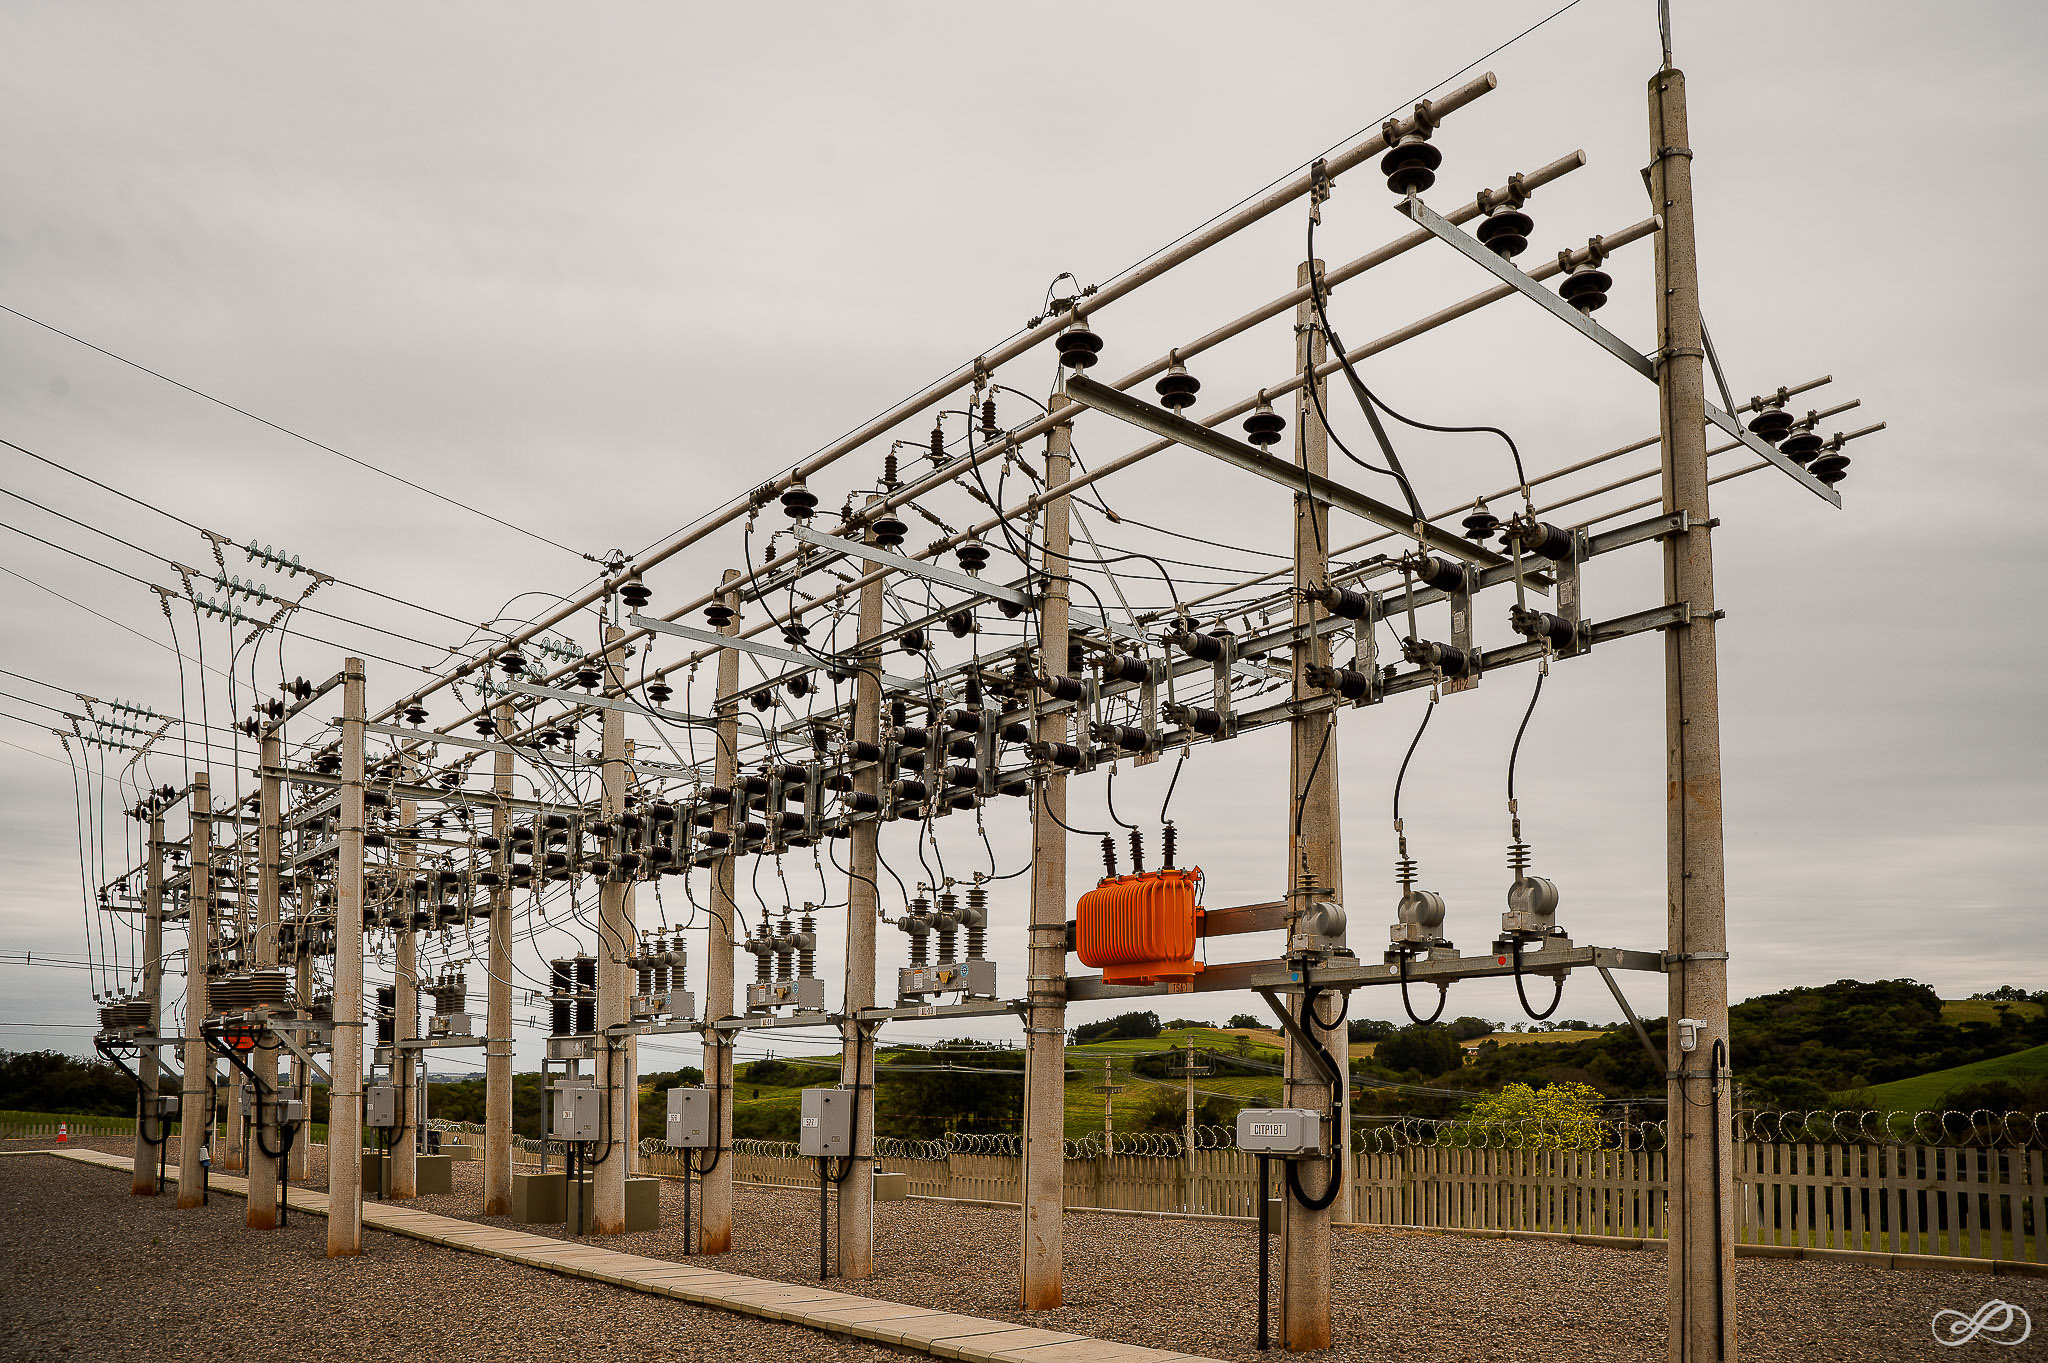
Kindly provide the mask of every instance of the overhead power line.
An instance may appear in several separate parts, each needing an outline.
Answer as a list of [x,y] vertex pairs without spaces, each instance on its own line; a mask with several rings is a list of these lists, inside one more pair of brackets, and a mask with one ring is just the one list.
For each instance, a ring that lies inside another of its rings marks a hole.
[[343,451],[167,375],[9,306],[0,303],[1,310],[200,398],[234,412],[273,430],[334,455],[350,463],[531,539],[594,563],[602,563],[600,558],[578,550]]
[[[202,535],[210,534],[207,529],[155,503],[139,497],[11,441],[0,439],[0,444],[57,471],[78,479],[145,510],[166,518],[183,527]],[[333,574],[326,574],[338,586],[361,592],[393,604],[407,607],[473,630],[502,633],[426,605],[381,591]]]

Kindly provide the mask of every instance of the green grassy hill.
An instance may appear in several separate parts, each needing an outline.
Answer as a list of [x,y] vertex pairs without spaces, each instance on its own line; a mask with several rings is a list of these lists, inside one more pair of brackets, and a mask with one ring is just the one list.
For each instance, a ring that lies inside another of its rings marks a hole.
[[[1158,1094],[1167,1093],[1177,1105],[1185,1102],[1182,1080],[1137,1074],[1132,1066],[1140,1057],[1181,1050],[1192,1040],[1197,1050],[1277,1065],[1281,1062],[1280,1035],[1262,1030],[1197,1027],[1164,1030],[1155,1038],[1108,1040],[1067,1047],[1066,1136],[1074,1139],[1103,1130],[1103,1063],[1107,1060],[1121,1092],[1112,1095],[1114,1120],[1117,1131],[1133,1131],[1141,1114]],[[1213,1111],[1227,1112],[1232,1121],[1240,1104],[1277,1104],[1280,1096],[1280,1076],[1233,1074],[1224,1067],[1195,1079],[1197,1103],[1219,1094],[1223,1099]]]
[[1942,1109],[1946,1095],[1960,1088],[2002,1080],[2017,1084],[2048,1077],[2048,1044],[2015,1053],[1838,1095],[1838,1100],[1884,1110],[1911,1111]]

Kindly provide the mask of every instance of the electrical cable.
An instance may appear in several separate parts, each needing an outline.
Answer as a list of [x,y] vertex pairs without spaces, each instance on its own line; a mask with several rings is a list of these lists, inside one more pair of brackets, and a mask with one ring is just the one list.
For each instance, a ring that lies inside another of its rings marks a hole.
[[1399,958],[1400,989],[1404,1010],[1413,1023],[1424,1026],[1434,1024],[1441,1016],[1447,1004],[1448,988],[1439,984],[1439,1000],[1436,1010],[1427,1018],[1421,1017],[1412,1007],[1409,994],[1409,960],[1411,953],[1404,951],[1397,953]]
[[1520,746],[1542,690],[1547,673],[1539,670],[1529,703],[1516,733],[1507,772],[1507,798],[1512,803],[1515,799],[1515,775]]
[[1437,705],[1437,698],[1433,693],[1430,702],[1400,767],[1393,795],[1393,818],[1398,825],[1400,819],[1400,800],[1406,772]]
[[202,399],[227,409],[287,436],[339,457],[348,462],[529,538],[591,562],[602,563],[601,559],[558,542],[342,451],[125,357],[4,304],[0,304],[0,310],[158,379]]
[[[1311,294],[1323,332],[1330,342],[1390,466],[1384,470],[1365,462],[1338,441],[1340,449],[1355,462],[1373,471],[1390,474],[1398,479],[1417,523],[1428,520],[1388,438],[1373,411],[1375,406],[1409,427],[1437,433],[1489,433],[1499,436],[1508,446],[1515,466],[1518,485],[1526,491],[1528,482],[1517,444],[1507,432],[1491,425],[1458,426],[1436,425],[1407,417],[1389,406],[1366,386],[1330,325],[1325,305],[1326,291],[1320,283],[1321,271],[1311,267]],[[1312,210],[1308,227],[1308,259],[1313,263],[1316,213]],[[1308,384],[1311,396],[1315,398],[1315,385]],[[1319,414],[1322,410],[1319,396],[1316,400]]]

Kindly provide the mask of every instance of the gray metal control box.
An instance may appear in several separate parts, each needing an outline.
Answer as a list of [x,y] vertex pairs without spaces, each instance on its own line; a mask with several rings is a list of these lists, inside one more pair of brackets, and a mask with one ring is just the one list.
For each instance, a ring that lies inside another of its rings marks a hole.
[[994,998],[997,991],[995,962],[976,960],[931,966],[898,968],[899,1000],[903,1001],[957,991],[967,997]]
[[182,1112],[182,1095],[177,1092],[160,1092],[155,1097],[156,1109],[154,1114],[158,1122],[179,1120]]
[[1311,1109],[1241,1109],[1237,1117],[1236,1142],[1238,1149],[1256,1154],[1297,1155],[1318,1153],[1321,1148],[1323,1114]]
[[747,1010],[751,1013],[767,1012],[779,1007],[792,1007],[801,1012],[821,1012],[826,1005],[823,980],[813,977],[798,977],[788,980],[764,984],[754,983],[747,986]]
[[711,1089],[675,1087],[667,1090],[666,1145],[675,1149],[707,1149],[711,1147],[712,1099]]
[[284,1098],[276,1100],[274,1104],[280,1125],[290,1125],[304,1122],[306,1102],[297,1098]]
[[399,1091],[396,1085],[386,1082],[369,1084],[365,1091],[365,1126],[372,1128],[395,1128],[398,1124],[398,1111]]
[[799,1154],[808,1157],[838,1157],[852,1155],[851,1127],[854,1104],[854,1090],[838,1088],[807,1088],[802,1091]]
[[601,1122],[599,1089],[593,1084],[570,1084],[553,1089],[554,1106],[550,1135],[556,1140],[587,1142],[599,1140]]

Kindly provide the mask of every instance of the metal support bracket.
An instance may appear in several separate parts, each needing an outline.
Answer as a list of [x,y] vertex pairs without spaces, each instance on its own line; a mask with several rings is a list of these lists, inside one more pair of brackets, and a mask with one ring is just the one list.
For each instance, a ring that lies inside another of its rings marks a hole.
[[1200,424],[1076,373],[1065,380],[1068,396],[1085,405],[1250,472],[1391,531],[1414,538],[1431,549],[1484,569],[1506,563],[1506,559],[1427,522],[1417,523],[1412,515],[1321,475],[1306,472],[1285,461]]
[[1668,1069],[1668,1062],[1664,1053],[1656,1047],[1643,1023],[1633,1009],[1607,966],[1602,964],[1594,966],[1626,1017],[1639,1041],[1661,1074]]
[[[817,670],[828,666],[822,659],[801,655],[789,650],[733,635],[681,625],[663,619],[635,614],[629,617],[628,624],[655,633],[671,635],[714,647],[731,648],[802,668]],[[924,681],[895,676],[885,672],[879,674],[884,687],[921,694],[927,689]],[[594,702],[592,698],[573,693],[563,693],[571,699]],[[686,717],[697,724],[712,724],[714,720]]]
[[[1652,382],[1657,380],[1658,364],[1572,306],[1555,293],[1410,195],[1396,209],[1497,277],[1501,281],[1538,304]],[[1743,429],[1733,416],[1710,403],[1703,404],[1707,420],[1759,456],[1772,463],[1809,491],[1839,509],[1842,500],[1837,492],[1780,451]]]
[[1260,987],[1257,991],[1273,1010],[1288,1036],[1296,1042],[1310,1059],[1327,1084],[1340,1089],[1348,1083],[1345,1077],[1334,1072],[1324,1059],[1324,1047],[1301,1026],[1278,996],[1274,989]]

